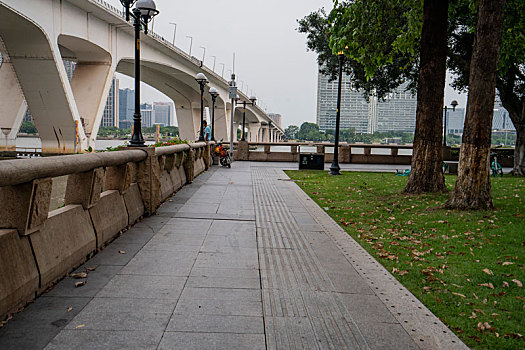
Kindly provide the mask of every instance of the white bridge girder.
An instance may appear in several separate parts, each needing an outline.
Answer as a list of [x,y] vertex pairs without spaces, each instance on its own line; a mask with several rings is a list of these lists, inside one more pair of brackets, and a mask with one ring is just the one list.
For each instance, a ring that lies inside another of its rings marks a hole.
[[[121,14],[109,8],[105,8],[103,3],[97,0],[0,0],[0,37],[3,43],[1,47],[5,62],[0,69],[1,92],[11,86],[20,86],[0,95],[2,106],[10,105],[0,117],[0,126],[3,130],[2,137],[6,137],[6,147],[13,144],[25,110],[24,97],[31,111],[41,138],[44,152],[59,153],[71,153],[75,151],[75,121],[79,126],[79,143],[77,151],[94,145],[110,88],[111,81],[116,71],[133,77],[134,36],[132,26],[123,19]],[[215,113],[215,138],[229,140],[230,106],[228,99],[228,83],[219,76],[202,66],[201,62],[173,47],[162,38],[142,35],[141,39],[142,69],[141,80],[162,92],[173,100],[176,106],[178,122],[182,138],[194,140],[200,128],[200,90],[193,76],[201,72],[206,73],[211,85],[219,91]],[[259,107],[247,108],[247,120],[258,125],[269,121],[268,117]],[[69,83],[62,59],[75,60],[77,65],[72,79]],[[206,89],[204,106],[211,107],[211,97]],[[235,114],[236,122],[239,114],[237,105]],[[241,99],[247,101],[248,97],[241,94]],[[283,133],[278,127],[275,132]]]

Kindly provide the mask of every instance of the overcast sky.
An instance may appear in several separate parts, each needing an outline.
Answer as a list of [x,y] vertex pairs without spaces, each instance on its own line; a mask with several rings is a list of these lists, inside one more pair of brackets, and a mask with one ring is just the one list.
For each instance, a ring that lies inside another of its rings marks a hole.
[[[261,106],[271,112],[283,114],[283,127],[291,124],[300,125],[305,121],[315,122],[316,117],[317,73],[316,53],[306,52],[306,36],[297,32],[297,20],[322,7],[329,11],[332,7],[332,0],[189,0],[183,1],[163,0],[155,0],[159,14],[155,20],[154,31],[172,41],[174,27],[170,22],[177,23],[176,45],[187,53],[190,47],[190,40],[187,36],[193,36],[192,55],[202,59],[203,47],[207,48],[205,62],[208,67],[213,68],[213,56],[217,56],[216,71],[222,73],[222,62],[226,65],[225,76],[229,75],[232,68],[232,58],[235,51],[237,80],[240,87],[242,80],[261,101]],[[151,87],[144,87],[141,100],[149,102],[170,100],[170,99]],[[465,98],[454,93],[451,88],[447,88],[446,102],[457,98],[461,108],[465,106]],[[121,80],[121,88],[134,86],[130,78],[119,76]],[[105,0],[115,6],[121,6],[119,0]]]

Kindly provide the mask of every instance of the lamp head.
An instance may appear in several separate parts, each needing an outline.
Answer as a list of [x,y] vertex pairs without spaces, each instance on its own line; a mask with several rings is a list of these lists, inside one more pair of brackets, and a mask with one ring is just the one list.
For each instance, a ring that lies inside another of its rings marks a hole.
[[454,99],[451,103],[452,108],[453,106],[453,110],[454,112],[457,106],[458,106],[458,102],[455,100]]
[[202,73],[198,73],[195,77],[195,80],[200,84],[204,84],[204,85],[208,83],[208,80],[206,76]]
[[128,8],[132,6],[136,1],[137,0],[120,0],[121,4],[126,8]]
[[215,98],[219,96],[219,93],[217,89],[213,87],[211,88],[210,88],[209,92],[212,97]]
[[137,0],[135,8],[140,11],[141,17],[144,21],[146,23],[148,23],[154,17],[159,14],[159,12],[156,8],[156,3],[152,0]]
[[257,98],[255,96],[251,96],[250,99],[250,100],[254,106],[256,104]]

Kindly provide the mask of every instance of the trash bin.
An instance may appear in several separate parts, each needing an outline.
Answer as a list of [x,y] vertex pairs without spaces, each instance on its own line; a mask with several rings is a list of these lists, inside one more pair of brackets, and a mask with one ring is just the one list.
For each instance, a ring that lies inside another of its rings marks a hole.
[[306,153],[304,154],[300,154],[299,157],[299,170],[324,170],[325,161],[325,157],[324,154],[314,153]]

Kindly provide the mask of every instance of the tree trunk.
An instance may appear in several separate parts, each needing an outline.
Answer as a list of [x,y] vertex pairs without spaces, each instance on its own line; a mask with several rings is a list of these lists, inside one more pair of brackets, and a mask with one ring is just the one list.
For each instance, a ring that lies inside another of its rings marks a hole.
[[[525,122],[520,123],[515,123],[515,126],[517,134],[515,149],[514,156],[514,167],[511,174],[517,176],[525,176]],[[521,120],[525,120],[525,106],[523,111]]]
[[443,109],[444,92],[446,72],[448,14],[449,0],[424,0],[424,16],[421,42],[420,67],[418,80],[416,126],[414,141],[411,172],[404,192],[417,194],[428,192],[446,192],[446,188],[442,169],[443,155],[442,151]]
[[480,0],[478,7],[478,18],[470,70],[469,90],[463,138],[463,142],[461,146],[459,171],[455,189],[447,205],[448,208],[466,210],[493,209],[493,202],[491,190],[490,167],[491,132],[496,85],[497,67],[502,36],[505,0]]

